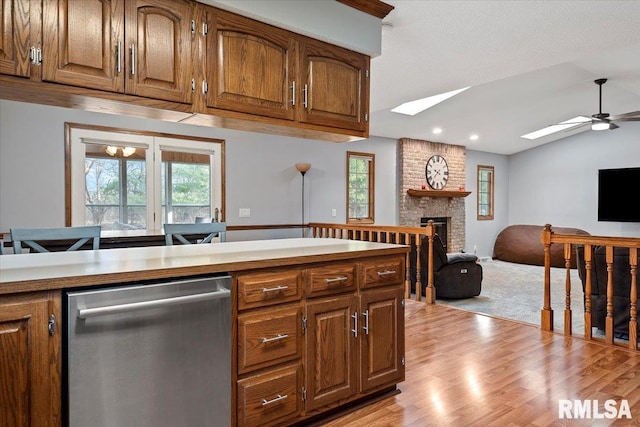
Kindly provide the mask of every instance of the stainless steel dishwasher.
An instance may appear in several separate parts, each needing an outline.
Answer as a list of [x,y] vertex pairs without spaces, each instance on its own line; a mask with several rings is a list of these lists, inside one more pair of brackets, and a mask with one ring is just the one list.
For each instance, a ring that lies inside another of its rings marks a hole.
[[127,285],[95,290],[65,292],[65,313],[66,317],[63,394],[67,397],[63,419],[68,427],[208,427],[229,426],[231,422],[231,279],[228,275],[148,284]]

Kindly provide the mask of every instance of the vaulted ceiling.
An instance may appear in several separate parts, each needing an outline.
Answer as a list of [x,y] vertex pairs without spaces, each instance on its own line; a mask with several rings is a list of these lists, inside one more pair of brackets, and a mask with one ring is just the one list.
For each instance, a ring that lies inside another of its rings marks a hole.
[[[592,81],[602,77],[610,79],[603,87],[602,112],[617,114],[640,110],[640,1],[557,1],[444,1],[386,0],[395,8],[383,21],[381,55],[372,59],[370,132],[372,136],[396,138],[407,137],[463,145],[470,149],[505,154],[511,154],[581,132],[592,132],[588,126],[531,141],[519,137],[545,126],[581,115],[590,116],[598,112],[598,86]],[[415,116],[406,116],[389,110],[401,103],[469,86],[468,90]],[[634,126],[640,132],[640,122],[621,122],[619,126]],[[443,129],[439,136],[431,133],[435,126]],[[470,134],[478,134],[476,142],[469,139]]]

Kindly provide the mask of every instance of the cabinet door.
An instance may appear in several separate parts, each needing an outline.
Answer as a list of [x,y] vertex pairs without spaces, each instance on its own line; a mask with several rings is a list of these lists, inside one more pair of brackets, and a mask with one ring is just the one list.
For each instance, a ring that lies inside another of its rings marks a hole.
[[364,55],[338,47],[306,38],[301,51],[301,69],[303,84],[301,88],[303,109],[299,121],[314,124],[363,131],[369,127],[365,119],[368,109],[369,80],[367,75],[369,64],[369,58]]
[[395,384],[404,380],[404,324],[403,291],[402,286],[362,292],[360,304],[363,319],[361,333],[361,343],[362,347],[361,356],[361,391],[365,392],[375,387]]
[[115,92],[124,91],[124,31],[124,0],[49,0],[43,2],[43,47],[42,80],[70,85]]
[[192,77],[192,50],[194,46],[195,31],[192,32],[193,4],[186,0],[132,0],[127,3],[126,17],[127,61],[127,73],[126,92],[135,95],[190,104],[192,96],[191,81]]
[[0,73],[17,76],[28,77],[30,68],[29,51],[31,45],[29,11],[29,0],[0,0]]
[[294,99],[297,53],[297,42],[289,32],[246,18],[217,11],[211,14],[212,18],[209,33],[207,39],[207,79],[209,86],[207,97],[207,106],[269,117],[294,120]]
[[48,323],[50,315],[55,315],[56,319],[60,319],[60,303],[59,294],[54,298],[51,293],[41,293],[26,297],[12,297],[0,296],[0,427],[60,426],[60,421],[60,336],[57,330],[54,336],[49,336]]
[[307,393],[306,406],[307,411],[315,409],[354,395],[357,390],[357,357],[358,353],[357,320],[357,298],[354,294],[339,297],[325,298],[307,303],[306,313],[307,319],[306,344],[306,389]]

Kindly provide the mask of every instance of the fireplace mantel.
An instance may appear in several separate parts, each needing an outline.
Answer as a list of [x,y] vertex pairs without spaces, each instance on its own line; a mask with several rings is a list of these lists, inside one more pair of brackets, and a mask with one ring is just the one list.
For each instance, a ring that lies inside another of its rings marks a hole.
[[414,197],[445,197],[449,198],[458,197],[465,197],[472,193],[469,191],[464,191],[456,190],[452,191],[442,190],[430,190],[412,189],[408,189],[407,192],[408,195]]

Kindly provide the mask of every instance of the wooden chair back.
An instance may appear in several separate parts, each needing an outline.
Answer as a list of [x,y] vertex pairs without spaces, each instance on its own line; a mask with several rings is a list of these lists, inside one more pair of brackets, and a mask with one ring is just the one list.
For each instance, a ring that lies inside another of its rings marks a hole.
[[[189,244],[196,243],[201,244],[212,243],[214,238],[219,236],[220,242],[226,242],[226,223],[219,222],[215,223],[203,223],[171,224],[164,224],[165,242],[166,245],[173,245],[174,239],[182,244]],[[190,239],[184,236],[191,236]]]
[[22,254],[23,244],[28,248],[40,253],[51,252],[40,243],[55,241],[61,242],[66,241],[76,241],[66,248],[66,251],[73,251],[77,250],[90,240],[92,240],[92,250],[99,250],[101,226],[96,226],[71,227],[53,228],[14,228],[10,229],[11,237],[15,254]]

